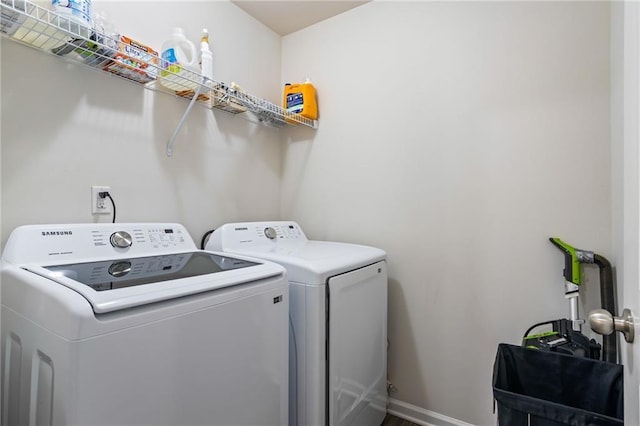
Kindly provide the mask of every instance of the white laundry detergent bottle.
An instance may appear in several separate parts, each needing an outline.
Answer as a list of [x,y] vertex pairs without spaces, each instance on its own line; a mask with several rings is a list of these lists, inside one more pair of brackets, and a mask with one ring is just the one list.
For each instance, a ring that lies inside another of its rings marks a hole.
[[64,29],[68,29],[72,35],[79,35],[83,37],[89,37],[92,23],[92,4],[91,0],[51,0],[51,6],[53,11],[57,13],[62,19],[60,27]]
[[183,28],[175,27],[170,38],[164,42],[161,48],[161,68],[159,80],[162,85],[170,89],[177,91],[192,90],[198,87],[202,79],[199,74],[195,72],[198,68],[198,54],[194,44],[186,37]]

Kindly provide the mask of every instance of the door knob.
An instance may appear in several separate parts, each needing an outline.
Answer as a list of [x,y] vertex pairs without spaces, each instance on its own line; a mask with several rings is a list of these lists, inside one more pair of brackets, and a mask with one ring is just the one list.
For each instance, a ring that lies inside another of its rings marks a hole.
[[634,328],[633,317],[629,309],[624,309],[620,317],[614,317],[607,311],[603,309],[597,309],[590,312],[588,318],[589,324],[592,330],[597,333],[603,335],[608,335],[615,331],[619,331],[623,333],[626,341],[631,344],[634,340],[635,329]]

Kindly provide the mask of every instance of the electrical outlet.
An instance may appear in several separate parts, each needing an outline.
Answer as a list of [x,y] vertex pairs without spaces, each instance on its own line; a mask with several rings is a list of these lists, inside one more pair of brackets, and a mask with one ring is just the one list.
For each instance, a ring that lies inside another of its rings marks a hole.
[[91,186],[91,200],[92,214],[111,214],[111,207],[109,199],[107,197],[101,198],[99,194],[101,192],[109,192],[111,187],[105,186]]

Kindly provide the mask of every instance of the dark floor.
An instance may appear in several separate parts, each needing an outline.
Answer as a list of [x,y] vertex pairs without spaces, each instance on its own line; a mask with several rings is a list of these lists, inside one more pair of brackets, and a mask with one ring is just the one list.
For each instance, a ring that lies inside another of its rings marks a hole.
[[420,426],[416,424],[406,420],[399,418],[389,414],[387,414],[381,426]]

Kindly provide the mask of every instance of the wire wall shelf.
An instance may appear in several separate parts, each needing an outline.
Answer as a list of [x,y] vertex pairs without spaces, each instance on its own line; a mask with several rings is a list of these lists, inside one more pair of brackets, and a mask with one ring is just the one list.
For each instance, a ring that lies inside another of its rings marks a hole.
[[97,69],[141,85],[150,90],[185,98],[191,100],[167,147],[167,155],[172,155],[172,144],[192,106],[196,104],[211,109],[215,108],[255,122],[278,128],[300,124],[317,130],[318,122],[297,114],[291,113],[279,106],[249,94],[234,83],[229,84],[209,79],[196,72],[185,69],[177,69],[160,57],[156,51],[133,40],[103,31],[97,24],[95,28],[82,25],[51,10],[26,0],[1,0],[0,34],[5,38],[60,57],[93,69]]

